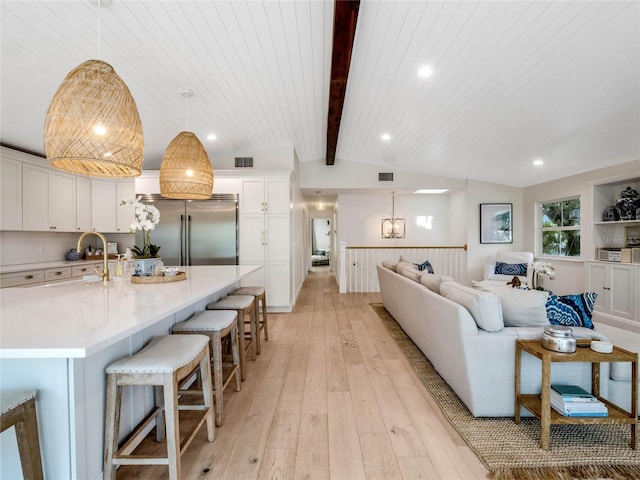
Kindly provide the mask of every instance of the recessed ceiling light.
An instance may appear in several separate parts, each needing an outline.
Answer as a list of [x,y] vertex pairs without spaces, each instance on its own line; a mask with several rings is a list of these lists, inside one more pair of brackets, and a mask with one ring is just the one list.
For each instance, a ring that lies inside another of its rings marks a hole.
[[210,134],[207,136],[207,140],[211,141],[215,141],[217,138],[218,137],[214,134]]
[[390,136],[390,135],[386,133],[381,135],[381,139],[384,141],[389,141],[391,137]]
[[415,194],[439,194],[444,193],[449,191],[449,189],[419,189],[413,192]]
[[536,159],[533,161],[533,165],[538,166],[540,166],[544,164],[544,161],[541,159]]
[[421,67],[420,67],[418,71],[419,76],[425,78],[430,77],[433,73],[433,69],[429,65],[425,65]]

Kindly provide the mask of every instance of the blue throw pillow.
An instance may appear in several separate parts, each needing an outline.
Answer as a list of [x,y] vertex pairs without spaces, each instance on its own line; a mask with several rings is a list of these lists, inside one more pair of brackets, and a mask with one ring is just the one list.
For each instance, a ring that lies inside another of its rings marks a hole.
[[495,274],[500,274],[512,276],[527,276],[527,263],[523,263],[511,264],[500,262],[496,262],[495,270]]
[[551,324],[581,327],[594,328],[592,321],[592,313],[598,294],[594,292],[586,292],[588,293],[562,296],[550,295],[546,303],[547,318]]
[[430,274],[434,274],[434,271],[432,266],[428,260],[420,264],[415,264],[419,271],[425,271],[425,270]]

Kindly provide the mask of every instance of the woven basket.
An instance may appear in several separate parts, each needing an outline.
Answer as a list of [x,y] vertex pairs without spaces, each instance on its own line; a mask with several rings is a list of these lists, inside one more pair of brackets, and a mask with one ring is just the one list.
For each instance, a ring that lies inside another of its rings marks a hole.
[[162,197],[178,199],[210,199],[213,188],[213,172],[209,158],[202,144],[194,133],[182,131],[169,144],[161,164],[160,173],[160,188]]
[[[140,175],[142,167],[144,142],[141,123],[136,104],[127,86],[108,63],[98,60],[88,60],[71,71],[65,78],[52,99],[47,111],[44,132],[45,148],[50,164],[54,167],[77,174],[104,177],[131,177]],[[102,134],[95,132],[96,125],[104,128]]]
[[185,272],[179,272],[173,276],[131,276],[131,283],[138,284],[151,284],[170,283],[185,280],[187,277]]

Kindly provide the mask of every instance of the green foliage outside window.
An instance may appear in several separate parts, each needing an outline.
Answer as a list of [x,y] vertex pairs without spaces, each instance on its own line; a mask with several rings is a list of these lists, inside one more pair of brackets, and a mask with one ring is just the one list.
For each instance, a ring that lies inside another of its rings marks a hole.
[[542,255],[553,256],[580,257],[580,198],[572,199],[545,203],[541,205],[542,225]]

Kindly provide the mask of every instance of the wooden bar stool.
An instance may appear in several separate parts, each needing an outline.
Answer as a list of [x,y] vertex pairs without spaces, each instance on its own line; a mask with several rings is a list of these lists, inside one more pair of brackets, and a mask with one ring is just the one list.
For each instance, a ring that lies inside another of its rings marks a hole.
[[256,349],[258,354],[260,354],[260,330],[264,330],[264,337],[265,341],[268,341],[268,324],[265,288],[260,286],[246,286],[238,289],[233,292],[234,295],[250,295],[254,296],[256,315],[258,318],[260,313],[259,302],[262,307],[262,320],[258,322],[257,337]]
[[[256,360],[256,352],[255,343],[257,323],[257,317],[255,307],[254,296],[244,295],[229,295],[215,302],[209,303],[206,307],[207,310],[237,310],[238,332],[240,351],[240,368],[242,381],[246,379],[245,365],[246,353],[251,347],[253,350],[252,360]],[[250,324],[250,333],[246,335],[244,327],[245,323]],[[245,315],[249,315],[249,322],[245,321]]]
[[[211,344],[212,356],[211,361],[213,368],[213,377],[216,417],[216,426],[222,426],[223,420],[223,392],[232,379],[235,379],[235,390],[240,392],[241,386],[237,324],[238,312],[231,310],[209,310],[195,314],[187,320],[177,324],[172,329],[173,334],[203,334],[209,336]],[[231,369],[226,379],[223,379],[223,361],[222,354],[223,340],[228,338],[231,344],[232,356]]]
[[[169,335],[154,337],[140,352],[109,365],[106,370],[107,377],[104,469],[103,480],[115,480],[116,465],[168,465],[170,480],[177,480],[181,478],[181,456],[189,445],[202,425],[206,421],[208,440],[213,441],[215,436],[212,401],[212,392],[209,350],[209,337],[204,335]],[[118,448],[122,386],[154,386],[156,408],[142,421],[124,444]],[[178,383],[198,368],[202,381],[203,405],[178,405]],[[167,457],[154,455],[137,455],[130,453],[143,441],[142,431],[156,418],[156,440],[161,441],[167,435]],[[179,428],[179,410],[200,410],[201,413],[192,429],[181,443]]]
[[9,391],[0,393],[0,433],[15,425],[18,448],[24,480],[40,480],[44,479],[41,460],[35,400],[36,391]]

